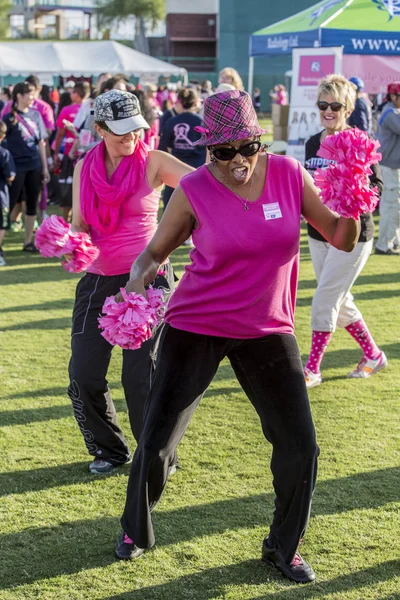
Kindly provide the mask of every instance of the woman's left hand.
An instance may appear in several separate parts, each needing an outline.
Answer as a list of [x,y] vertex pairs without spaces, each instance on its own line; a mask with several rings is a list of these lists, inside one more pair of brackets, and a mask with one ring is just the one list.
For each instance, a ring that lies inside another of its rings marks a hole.
[[43,169],[42,174],[42,180],[44,184],[45,184],[49,183],[50,179],[50,175],[48,169],[46,168],[47,169]]

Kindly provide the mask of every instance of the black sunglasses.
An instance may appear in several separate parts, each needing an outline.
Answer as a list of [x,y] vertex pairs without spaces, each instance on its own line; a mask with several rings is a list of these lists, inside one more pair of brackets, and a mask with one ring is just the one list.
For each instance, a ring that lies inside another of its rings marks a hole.
[[101,125],[101,128],[105,131],[116,137],[123,137],[131,133],[136,133],[134,132],[139,131],[138,129],[122,134],[118,134],[114,133],[105,123]]
[[249,157],[254,155],[260,150],[261,146],[261,141],[254,141],[249,143],[248,143],[241,146],[237,149],[233,147],[222,147],[212,148],[211,151],[212,155],[218,160],[225,161],[229,161],[233,159],[238,153],[245,157]]
[[332,110],[334,112],[339,112],[344,105],[338,102],[329,103],[324,101],[317,101],[317,106],[320,111],[326,111],[330,106]]

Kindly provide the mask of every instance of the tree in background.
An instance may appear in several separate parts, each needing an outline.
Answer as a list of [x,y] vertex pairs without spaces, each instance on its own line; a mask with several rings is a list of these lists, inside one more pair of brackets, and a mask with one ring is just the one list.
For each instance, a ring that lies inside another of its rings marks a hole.
[[0,0],[0,39],[6,38],[9,28],[9,14],[13,4],[8,0]]
[[165,14],[165,0],[99,0],[97,11],[99,18],[99,29],[115,22],[118,23],[130,17],[135,17],[135,29],[134,48],[139,51],[148,54],[149,50],[148,41],[146,35],[145,22],[151,22],[153,28],[158,21],[164,18]]

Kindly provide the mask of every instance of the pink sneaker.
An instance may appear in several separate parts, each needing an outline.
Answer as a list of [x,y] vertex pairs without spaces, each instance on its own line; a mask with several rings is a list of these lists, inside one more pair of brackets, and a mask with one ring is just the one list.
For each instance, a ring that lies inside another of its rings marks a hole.
[[304,367],[304,374],[306,385],[308,389],[318,386],[322,383],[322,376],[320,372],[318,373],[314,373],[311,371],[306,367]]
[[388,366],[388,361],[383,350],[377,359],[369,359],[366,357],[364,355],[356,367],[357,368],[346,377],[350,378],[367,378]]

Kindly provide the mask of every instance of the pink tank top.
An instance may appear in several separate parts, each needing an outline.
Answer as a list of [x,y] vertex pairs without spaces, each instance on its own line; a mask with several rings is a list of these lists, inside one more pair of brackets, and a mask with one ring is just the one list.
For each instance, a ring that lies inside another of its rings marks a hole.
[[200,334],[241,339],[257,338],[270,334],[293,334],[299,260],[300,218],[303,196],[303,180],[300,162],[290,157],[269,155],[267,176],[264,188],[258,200],[249,204],[249,209],[245,212],[243,203],[228,189],[214,178],[205,165],[181,179],[181,185],[194,211],[198,225],[192,236],[195,247],[190,254],[191,261],[169,303],[165,319],[172,327]]
[[160,200],[160,193],[151,188],[146,176],[136,194],[131,195],[123,201],[120,213],[120,221],[115,231],[110,234],[102,232],[92,226],[90,232],[92,241],[100,250],[99,256],[88,269],[88,273],[110,276],[129,273],[132,264],[143,250],[144,250],[156,231],[158,223],[158,212]]

